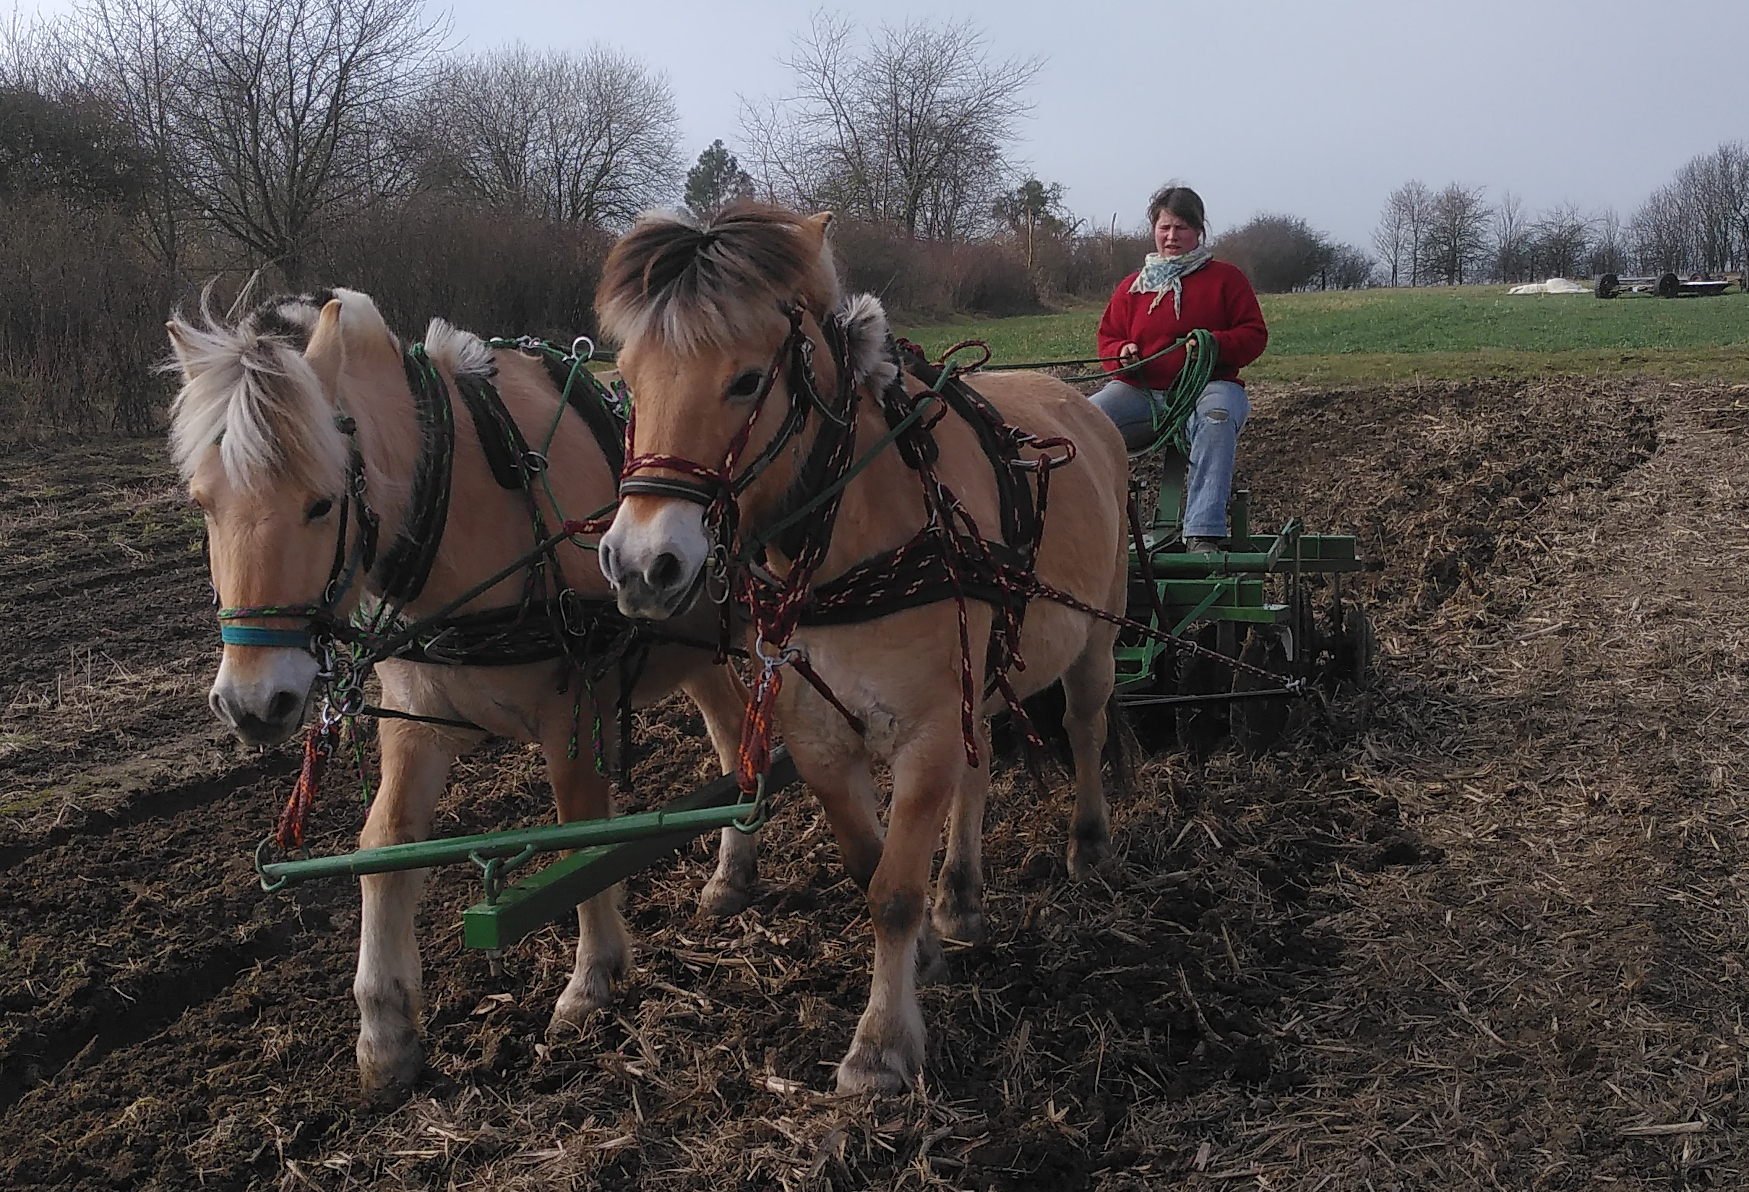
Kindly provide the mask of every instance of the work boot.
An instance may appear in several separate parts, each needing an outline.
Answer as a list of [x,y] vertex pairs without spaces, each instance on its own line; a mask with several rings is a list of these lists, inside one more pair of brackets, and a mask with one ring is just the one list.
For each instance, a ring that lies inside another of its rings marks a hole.
[[1190,537],[1185,539],[1186,553],[1217,553],[1223,551],[1222,540],[1210,537]]

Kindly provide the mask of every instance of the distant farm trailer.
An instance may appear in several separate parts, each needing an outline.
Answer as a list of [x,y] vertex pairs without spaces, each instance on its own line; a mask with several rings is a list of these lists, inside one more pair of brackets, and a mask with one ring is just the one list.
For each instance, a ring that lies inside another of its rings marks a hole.
[[1619,277],[1615,274],[1605,274],[1598,280],[1595,292],[1598,298],[1607,299],[1626,294],[1654,294],[1659,297],[1670,298],[1692,296],[1710,296],[1724,293],[1734,280],[1740,291],[1744,288],[1741,275],[1734,279],[1729,277],[1684,280],[1672,271],[1656,277]]

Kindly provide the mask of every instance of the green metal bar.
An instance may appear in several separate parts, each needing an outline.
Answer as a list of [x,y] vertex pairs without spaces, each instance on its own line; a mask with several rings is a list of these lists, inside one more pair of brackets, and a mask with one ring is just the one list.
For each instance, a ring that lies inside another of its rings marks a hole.
[[1233,581],[1221,581],[1212,585],[1210,591],[1194,609],[1181,619],[1171,632],[1174,637],[1181,636],[1187,627],[1211,607],[1212,607],[1223,592],[1231,589],[1234,585]]
[[[1231,551],[1193,554],[1178,552],[1155,553],[1152,557],[1154,571],[1162,578],[1183,578],[1254,574],[1290,573],[1293,569],[1293,559],[1271,551]],[[1314,555],[1308,552],[1301,555],[1301,571],[1305,573],[1349,572],[1362,570],[1365,565],[1350,554],[1345,558],[1338,554]]]
[[[513,856],[530,846],[541,852],[580,849],[684,834],[685,838],[722,827],[747,815],[752,805],[737,798],[725,805],[723,800],[677,807],[678,800],[659,811],[605,819],[583,820],[508,831],[396,844],[339,855],[263,863],[259,868],[264,881],[292,884],[320,878],[400,871],[468,861],[475,855],[485,858]],[[732,776],[727,777],[729,788],[739,794]],[[723,779],[700,789],[715,789]]]
[[260,867],[263,878],[275,881],[283,878],[290,884],[321,878],[411,870],[469,861],[475,853],[484,858],[513,856],[531,845],[540,851],[555,851],[613,844],[676,831],[695,834],[721,827],[747,812],[751,805],[733,808],[717,807],[671,813],[662,811],[605,819],[575,821],[532,828],[406,843],[361,850],[348,854],[266,863]]
[[[495,903],[480,902],[463,911],[464,943],[471,948],[502,949],[573,910],[576,905],[639,872],[674,856],[698,833],[687,830],[579,852],[557,860],[500,893]],[[663,810],[682,811],[700,807],[737,803],[741,795],[733,775],[728,775],[673,799]],[[785,748],[775,749],[766,788],[770,795],[799,781],[796,769]]]

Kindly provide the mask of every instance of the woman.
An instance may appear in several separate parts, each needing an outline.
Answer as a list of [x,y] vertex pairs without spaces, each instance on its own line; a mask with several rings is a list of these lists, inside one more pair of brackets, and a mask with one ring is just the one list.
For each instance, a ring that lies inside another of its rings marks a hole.
[[1219,351],[1213,378],[1199,398],[1186,428],[1190,451],[1183,533],[1188,552],[1217,551],[1227,534],[1226,507],[1230,490],[1238,435],[1251,411],[1238,370],[1258,358],[1267,343],[1267,329],[1256,297],[1245,275],[1233,265],[1212,259],[1204,244],[1204,206],[1199,196],[1188,187],[1168,185],[1152,196],[1148,213],[1157,252],[1148,254],[1141,270],[1122,279],[1098,325],[1098,355],[1114,359],[1104,367],[1118,375],[1090,399],[1118,424],[1132,453],[1149,447],[1155,439],[1155,410],[1186,361],[1182,349],[1136,365],[1198,327],[1212,332]]

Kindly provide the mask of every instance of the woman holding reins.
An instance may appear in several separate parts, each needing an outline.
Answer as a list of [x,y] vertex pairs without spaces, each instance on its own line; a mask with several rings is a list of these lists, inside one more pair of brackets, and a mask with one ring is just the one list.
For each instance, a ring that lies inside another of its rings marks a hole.
[[1141,270],[1124,278],[1116,287],[1097,331],[1098,355],[1107,358],[1104,368],[1116,376],[1090,399],[1115,421],[1132,453],[1146,449],[1158,440],[1157,411],[1187,359],[1183,348],[1160,355],[1163,350],[1198,327],[1211,332],[1218,351],[1217,365],[1186,423],[1189,455],[1183,534],[1188,552],[1217,551],[1228,534],[1226,508],[1232,481],[1237,437],[1251,410],[1238,370],[1258,358],[1267,344],[1267,329],[1255,293],[1243,273],[1231,264],[1213,259],[1203,242],[1205,226],[1203,201],[1190,187],[1168,185],[1151,197],[1149,215],[1156,252],[1148,254]]

